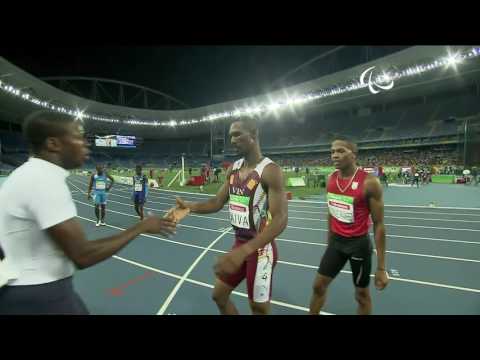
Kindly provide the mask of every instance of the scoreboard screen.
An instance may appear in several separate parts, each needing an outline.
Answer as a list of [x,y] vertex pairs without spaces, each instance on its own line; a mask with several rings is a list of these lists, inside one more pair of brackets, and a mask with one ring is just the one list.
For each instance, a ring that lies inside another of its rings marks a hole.
[[135,143],[136,137],[134,136],[122,136],[118,135],[116,138],[117,142],[117,147],[135,148],[136,147]]
[[102,136],[104,137],[96,136],[95,139],[95,145],[98,147],[109,147],[132,148],[136,148],[136,138],[137,137],[133,136],[111,135],[109,136]]

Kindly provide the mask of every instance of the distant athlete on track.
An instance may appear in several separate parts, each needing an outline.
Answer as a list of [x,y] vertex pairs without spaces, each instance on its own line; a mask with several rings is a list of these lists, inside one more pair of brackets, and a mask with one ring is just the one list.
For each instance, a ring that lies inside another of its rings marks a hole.
[[135,211],[136,211],[140,218],[140,220],[144,220],[144,206],[148,192],[148,180],[146,175],[142,174],[142,166],[137,164],[136,169],[136,174],[133,178],[133,198]]
[[[87,198],[90,199],[91,197],[92,188],[94,191],[95,213],[97,220],[96,226],[105,226],[106,205],[107,201],[107,193],[111,188],[113,186],[114,180],[104,169],[103,165],[97,164],[96,169],[96,174],[92,174],[90,180],[87,194]],[[107,178],[111,182],[108,184]]]

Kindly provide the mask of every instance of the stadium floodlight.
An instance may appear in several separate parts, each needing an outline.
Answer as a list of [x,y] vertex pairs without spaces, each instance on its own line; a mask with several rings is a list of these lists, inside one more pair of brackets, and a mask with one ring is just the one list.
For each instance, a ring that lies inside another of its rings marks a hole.
[[456,68],[456,64],[461,63],[462,61],[461,56],[460,58],[459,53],[453,53],[455,54],[450,54],[446,57],[447,67],[451,66],[455,68]]
[[270,111],[275,111],[281,107],[282,106],[278,103],[270,103],[267,105],[267,109]]
[[248,115],[252,114],[254,110],[252,108],[248,107],[247,106],[244,110],[244,112]]
[[83,121],[84,116],[85,116],[83,111],[77,110],[75,114],[75,118],[78,120]]
[[[123,119],[111,117],[107,117],[84,113],[82,118],[112,123],[122,123],[135,125],[158,126],[176,126],[180,125],[185,126],[220,119],[234,118],[243,115],[261,114],[263,112],[273,111],[288,106],[308,103],[320,99],[362,89],[369,85],[365,83],[360,83],[355,79],[344,83],[344,84],[324,89],[319,89],[306,94],[296,94],[291,98],[288,94],[284,100],[273,101],[269,99],[267,103],[263,104],[256,104],[252,107],[248,106],[242,110],[236,108],[231,111],[206,115],[198,119],[186,119],[178,121],[171,120],[169,121],[147,121]],[[375,78],[380,83],[388,82],[434,70],[442,66],[453,67],[455,70],[457,65],[469,59],[480,56],[480,48],[470,48],[461,53],[449,54],[445,57],[440,58],[428,63],[414,65],[397,71],[393,74],[385,73]],[[0,80],[0,90],[19,97],[24,100],[39,106],[50,109],[54,111],[73,115],[77,114],[78,110],[69,109],[62,106],[53,106],[47,102],[30,95],[15,87]],[[388,88],[392,88],[389,84]]]

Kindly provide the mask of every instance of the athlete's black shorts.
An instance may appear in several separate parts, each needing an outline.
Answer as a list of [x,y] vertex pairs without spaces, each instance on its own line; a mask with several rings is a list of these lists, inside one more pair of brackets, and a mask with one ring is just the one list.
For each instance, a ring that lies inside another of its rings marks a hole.
[[347,238],[334,233],[333,237],[322,258],[318,271],[319,274],[332,278],[335,278],[342,269],[348,260],[350,264],[352,272],[354,285],[360,288],[364,288],[369,287],[371,267],[371,260],[373,249],[371,241],[368,234],[358,237]]

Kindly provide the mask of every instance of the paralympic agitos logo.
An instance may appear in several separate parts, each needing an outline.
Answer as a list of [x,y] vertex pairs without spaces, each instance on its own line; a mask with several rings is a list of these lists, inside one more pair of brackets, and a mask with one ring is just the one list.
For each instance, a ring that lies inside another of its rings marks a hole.
[[[376,94],[383,90],[388,90],[392,89],[394,85],[394,81],[389,76],[384,74],[372,79],[373,75],[373,71],[377,66],[372,66],[363,72],[360,77],[360,81],[361,85],[368,85],[369,90],[372,94]],[[368,74],[368,82],[364,81]]]

